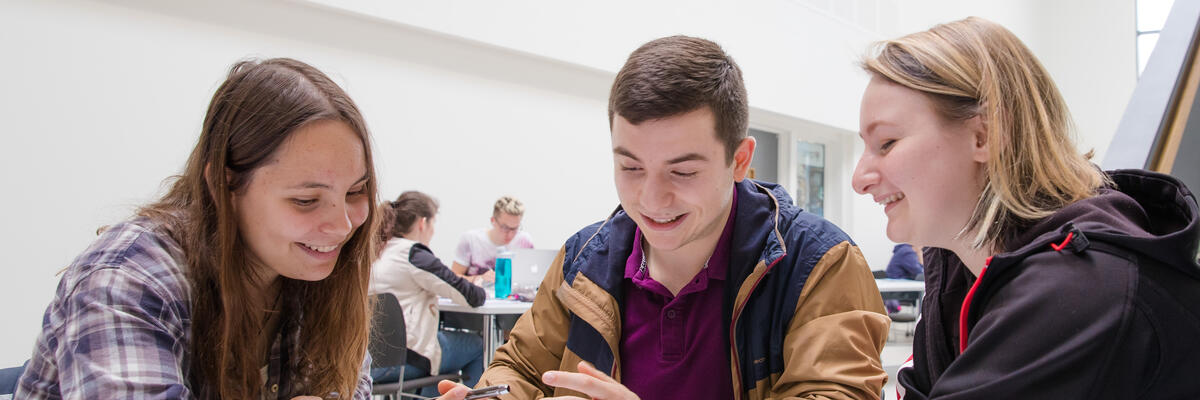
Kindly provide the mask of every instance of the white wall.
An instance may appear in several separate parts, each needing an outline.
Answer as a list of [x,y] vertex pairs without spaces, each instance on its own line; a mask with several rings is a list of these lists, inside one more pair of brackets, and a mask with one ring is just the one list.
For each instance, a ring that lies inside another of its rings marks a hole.
[[[196,138],[206,104],[232,62],[245,56],[290,56],[310,62],[335,78],[361,106],[373,135],[382,196],[393,197],[405,189],[419,189],[438,197],[442,204],[434,250],[447,259],[460,232],[487,225],[493,200],[505,193],[524,198],[529,210],[525,223],[538,246],[554,248],[577,229],[605,216],[617,202],[610,176],[605,100],[611,77],[554,63],[537,62],[504,50],[395,26],[370,23],[296,5],[248,7],[236,18],[186,6],[124,5],[83,2],[9,3],[0,14],[0,47],[8,51],[0,71],[6,90],[0,109],[9,125],[0,155],[6,198],[0,214],[6,280],[0,281],[0,304],[6,304],[7,327],[0,335],[0,366],[27,359],[45,307],[54,292],[58,272],[93,239],[96,227],[126,218],[136,206],[155,197],[164,178],[179,171]],[[265,21],[254,28],[241,20]]]
[[1066,10],[1094,3],[1072,0],[1045,6],[1036,1],[964,2],[876,0],[769,0],[731,4],[717,1],[606,2],[334,1],[330,0],[173,2],[64,0],[55,2],[7,1],[0,5],[0,45],[7,61],[0,64],[0,115],[8,124],[0,152],[1,183],[7,194],[0,208],[0,250],[7,256],[0,291],[7,327],[0,336],[0,367],[29,358],[31,346],[57,281],[55,274],[93,239],[96,227],[118,221],[158,194],[164,178],[178,172],[197,135],[206,104],[232,61],[248,56],[290,56],[311,63],[334,77],[360,105],[374,136],[381,195],[391,197],[406,189],[422,189],[443,203],[433,250],[447,259],[459,232],[486,225],[492,201],[501,194],[515,194],[529,205],[525,224],[540,247],[554,247],[578,228],[607,214],[617,202],[611,181],[605,108],[611,78],[631,50],[654,37],[680,33],[706,37],[723,44],[744,69],[751,101],[753,123],[827,142],[827,210],[858,242],[874,266],[885,264],[892,244],[882,235],[882,215],[877,205],[849,191],[849,174],[860,148],[856,148],[858,98],[867,79],[853,64],[870,42],[976,12],[1009,25],[1043,58],[1063,89],[1078,118],[1094,125],[1085,140],[1105,145],[1133,84],[1132,10]]

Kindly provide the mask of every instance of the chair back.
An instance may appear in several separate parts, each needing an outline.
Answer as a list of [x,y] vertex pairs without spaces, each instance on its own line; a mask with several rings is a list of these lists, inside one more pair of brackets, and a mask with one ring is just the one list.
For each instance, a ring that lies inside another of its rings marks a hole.
[[22,366],[0,369],[0,395],[10,395],[15,393],[15,389],[20,378],[28,364],[28,360]]
[[406,364],[407,350],[407,341],[406,328],[403,311],[396,297],[390,293],[376,294],[376,305],[369,345],[369,352],[372,357],[372,368],[400,366]]

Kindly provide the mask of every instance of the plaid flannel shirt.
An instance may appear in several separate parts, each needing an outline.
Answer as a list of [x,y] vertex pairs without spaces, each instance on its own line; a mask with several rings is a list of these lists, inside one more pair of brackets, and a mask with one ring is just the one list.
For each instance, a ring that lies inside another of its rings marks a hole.
[[[112,399],[184,399],[196,396],[188,382],[190,335],[190,286],[184,274],[186,266],[180,246],[146,218],[138,218],[109,228],[64,272],[55,295],[44,316],[42,333],[38,337],[32,357],[16,388],[15,399],[95,398]],[[292,382],[280,373],[298,341],[298,324],[284,322],[270,352],[263,398],[291,399],[300,382]],[[370,358],[366,356],[354,399],[366,399],[371,395]]]

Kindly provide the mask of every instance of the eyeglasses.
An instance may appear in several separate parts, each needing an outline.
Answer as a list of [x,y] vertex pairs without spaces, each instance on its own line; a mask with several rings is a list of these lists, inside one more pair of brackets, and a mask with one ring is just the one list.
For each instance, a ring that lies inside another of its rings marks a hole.
[[515,232],[519,230],[520,229],[520,225],[513,227],[511,227],[497,221],[493,221],[494,225],[499,229],[504,232]]

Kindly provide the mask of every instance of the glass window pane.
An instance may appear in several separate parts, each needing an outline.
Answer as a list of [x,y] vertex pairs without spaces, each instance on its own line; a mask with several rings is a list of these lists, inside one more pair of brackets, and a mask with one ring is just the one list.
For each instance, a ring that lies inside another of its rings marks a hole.
[[1138,68],[1138,73],[1139,77],[1144,69],[1156,44],[1159,34],[1156,33],[1152,34],[1144,34],[1138,35],[1137,42]]
[[1161,30],[1166,20],[1174,0],[1137,0],[1137,27],[1138,31],[1156,31]]
[[751,167],[753,174],[752,178],[763,181],[775,183],[780,183],[778,179],[778,155],[779,135],[775,133],[751,128],[748,134],[756,139],[756,146],[754,155],[752,160]]
[[797,141],[797,162],[796,205],[816,215],[823,216],[824,190],[825,147],[823,144]]

